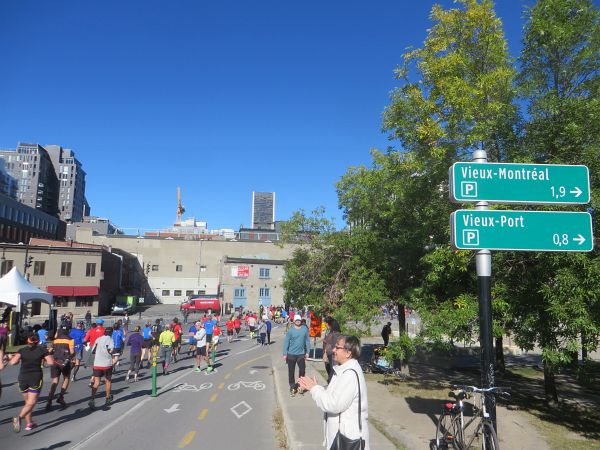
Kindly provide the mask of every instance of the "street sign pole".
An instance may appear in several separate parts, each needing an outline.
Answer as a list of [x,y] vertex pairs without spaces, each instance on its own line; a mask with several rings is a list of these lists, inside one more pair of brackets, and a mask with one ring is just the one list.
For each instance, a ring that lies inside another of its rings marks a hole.
[[[494,386],[495,382],[495,366],[493,344],[492,309],[491,304],[491,252],[487,249],[482,249],[477,251],[476,256],[476,267],[478,282],[479,315],[480,341],[480,355],[481,383],[483,388],[489,388]],[[490,393],[486,393],[484,398],[487,411],[495,429],[497,430],[496,411],[496,403],[494,395]],[[487,163],[487,153],[483,150],[478,150],[473,153],[473,162],[478,163]],[[489,206],[488,202],[482,201],[476,203],[476,210],[488,210]]]

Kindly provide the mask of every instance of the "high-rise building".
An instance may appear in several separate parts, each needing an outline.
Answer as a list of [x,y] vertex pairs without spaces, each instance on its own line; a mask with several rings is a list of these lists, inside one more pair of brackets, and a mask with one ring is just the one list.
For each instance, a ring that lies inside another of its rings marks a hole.
[[253,192],[252,197],[252,228],[257,229],[266,229],[273,230],[275,221],[275,192]]
[[85,196],[85,178],[86,174],[80,162],[75,156],[74,152],[70,149],[66,149],[57,145],[46,145],[45,147],[52,161],[60,186],[58,201],[58,208],[61,219],[68,222],[82,222],[84,216],[89,215],[89,209]]
[[19,143],[16,150],[0,150],[0,158],[4,158],[6,170],[17,182],[16,200],[26,205],[42,211],[52,216],[58,217],[58,180],[50,157],[46,149],[38,144]]

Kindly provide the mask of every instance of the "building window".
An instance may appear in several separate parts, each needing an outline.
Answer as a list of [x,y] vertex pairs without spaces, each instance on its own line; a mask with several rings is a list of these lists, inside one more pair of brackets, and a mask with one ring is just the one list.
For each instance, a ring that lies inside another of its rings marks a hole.
[[270,268],[260,268],[259,277],[262,278],[270,278]]
[[83,296],[81,297],[76,297],[76,307],[93,307],[94,297],[90,296]]
[[182,291],[180,290],[174,290],[174,296],[180,296],[182,295]]
[[71,269],[72,263],[70,262],[62,262],[61,265],[61,276],[70,277],[71,275]]
[[68,297],[55,297],[53,301],[55,307],[68,307]]
[[9,272],[12,269],[14,261],[12,260],[4,260],[1,262],[0,271],[0,276],[2,276]]
[[264,298],[270,297],[270,289],[268,288],[260,288],[259,291],[259,297],[266,297]]
[[34,261],[34,276],[41,276],[45,275],[45,261]]
[[239,298],[245,298],[246,296],[246,289],[244,288],[235,288],[234,291],[234,297]]
[[182,272],[183,266],[181,265],[176,265],[176,272]]
[[202,265],[200,267],[200,272],[206,272],[207,268],[206,266]]
[[159,269],[159,265],[152,265],[152,271],[158,271]]
[[87,263],[86,266],[86,277],[95,277],[95,275],[96,263]]
[[205,295],[206,293],[206,291],[204,290],[198,290],[198,295]]
[[170,296],[170,290],[162,290],[162,296]]
[[194,291],[192,290],[186,290],[186,296],[192,296]]

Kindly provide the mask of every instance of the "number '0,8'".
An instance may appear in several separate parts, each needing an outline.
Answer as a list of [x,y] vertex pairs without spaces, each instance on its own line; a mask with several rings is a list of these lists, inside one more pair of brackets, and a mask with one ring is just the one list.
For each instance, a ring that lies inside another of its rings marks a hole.
[[569,239],[568,234],[560,234],[556,233],[554,234],[553,235],[553,243],[558,246],[568,245],[569,241]]

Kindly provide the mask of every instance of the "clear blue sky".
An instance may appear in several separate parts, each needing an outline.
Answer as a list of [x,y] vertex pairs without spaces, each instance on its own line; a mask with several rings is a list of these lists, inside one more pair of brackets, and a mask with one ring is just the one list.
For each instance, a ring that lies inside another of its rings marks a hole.
[[[249,1],[153,0],[53,1],[1,0],[0,13],[0,148],[15,148],[18,141],[60,145],[73,149],[88,175],[86,193],[94,215],[105,216],[124,228],[156,229],[170,226],[175,220],[177,186],[181,186],[186,214],[208,222],[210,228],[236,228],[241,224],[250,226],[251,191],[276,191],[277,197],[276,219],[285,220],[296,210],[325,206],[330,217],[340,217],[334,185],[350,166],[370,164],[369,150],[393,145],[381,131],[381,115],[395,86],[393,72],[407,46],[420,46],[431,24],[428,17],[433,1]],[[503,21],[512,54],[519,53],[524,8],[531,0],[498,0],[496,10]]]

